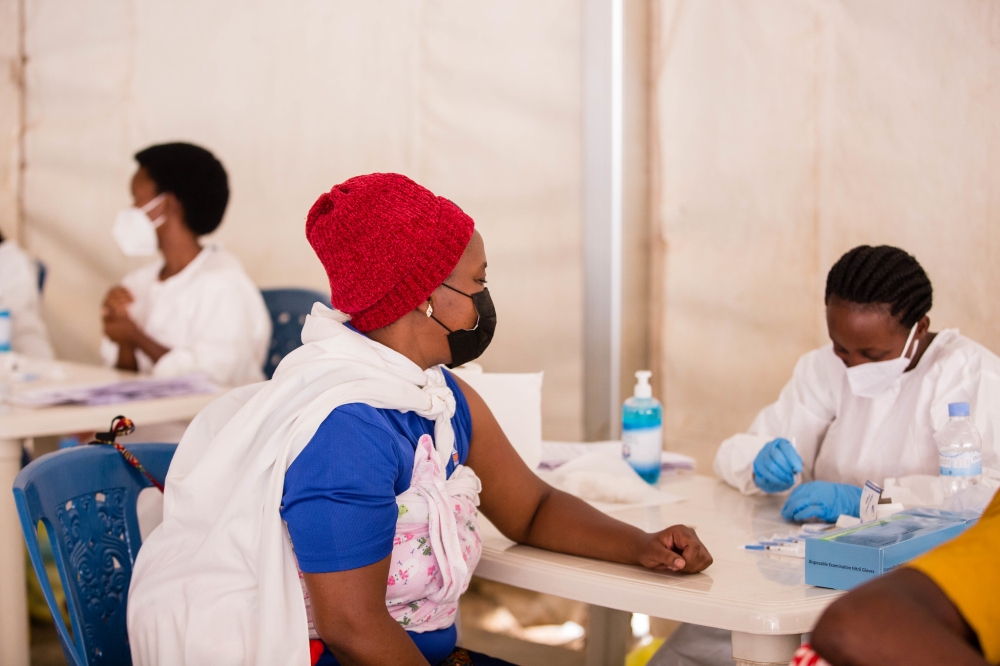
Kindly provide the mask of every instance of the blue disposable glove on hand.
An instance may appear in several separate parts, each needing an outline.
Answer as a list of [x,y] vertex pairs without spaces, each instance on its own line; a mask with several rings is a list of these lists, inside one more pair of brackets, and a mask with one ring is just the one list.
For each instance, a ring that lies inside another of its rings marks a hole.
[[842,513],[859,518],[862,489],[853,485],[818,481],[813,481],[801,485],[792,491],[782,509],[782,517],[789,521],[802,522],[815,517],[829,523],[834,523]]
[[795,482],[795,475],[802,472],[802,459],[789,441],[783,438],[778,438],[766,444],[756,457],[753,464],[754,483],[762,490],[767,493],[777,493],[791,488]]

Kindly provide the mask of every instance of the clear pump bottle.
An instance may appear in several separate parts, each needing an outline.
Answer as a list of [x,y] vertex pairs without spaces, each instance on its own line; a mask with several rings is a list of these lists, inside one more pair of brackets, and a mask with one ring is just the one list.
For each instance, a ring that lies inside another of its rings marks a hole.
[[980,483],[982,475],[982,438],[971,419],[969,403],[949,403],[949,421],[936,436],[939,452],[939,468],[945,495],[950,496],[972,485]]
[[637,380],[633,396],[624,402],[622,413],[622,441],[623,457],[647,483],[656,484],[659,478],[661,467],[662,435],[662,407],[660,402],[652,397],[652,388],[649,382],[652,372],[643,370],[635,373]]

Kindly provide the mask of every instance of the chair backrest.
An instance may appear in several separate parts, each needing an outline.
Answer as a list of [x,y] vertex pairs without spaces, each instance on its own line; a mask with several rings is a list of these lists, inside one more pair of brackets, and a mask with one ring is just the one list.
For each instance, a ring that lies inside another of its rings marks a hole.
[[[133,565],[141,544],[136,505],[139,492],[152,484],[112,447],[93,445],[69,448],[42,456],[25,467],[17,476],[13,488],[14,498],[32,564],[53,617],[64,654],[70,666],[94,666],[100,664],[131,664],[126,622],[126,604]],[[37,528],[40,521],[46,528],[66,598],[72,629],[72,637],[64,623],[47,576],[39,546]],[[156,479],[164,480],[177,444],[131,444],[126,446]]]
[[305,289],[290,288],[261,290],[272,320],[272,336],[267,359],[263,371],[267,379],[271,378],[277,366],[286,354],[301,346],[301,332],[306,317],[311,311],[313,304],[318,301],[330,307],[329,298],[318,292]]

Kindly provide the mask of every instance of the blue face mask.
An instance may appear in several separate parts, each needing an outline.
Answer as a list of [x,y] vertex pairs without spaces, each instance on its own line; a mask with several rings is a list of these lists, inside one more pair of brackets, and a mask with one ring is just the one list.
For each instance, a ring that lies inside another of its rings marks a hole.
[[452,358],[447,367],[454,368],[479,358],[485,351],[489,345],[495,332],[496,324],[496,315],[495,308],[487,288],[472,294],[467,294],[446,284],[441,284],[443,286],[471,299],[478,315],[477,324],[471,329],[451,330],[429,312],[428,315],[448,331],[448,340]]

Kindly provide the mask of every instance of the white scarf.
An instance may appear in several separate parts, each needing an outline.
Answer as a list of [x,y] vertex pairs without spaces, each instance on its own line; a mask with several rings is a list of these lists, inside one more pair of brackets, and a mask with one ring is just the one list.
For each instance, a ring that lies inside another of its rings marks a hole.
[[270,381],[233,390],[213,402],[196,417],[181,440],[167,476],[163,521],[143,544],[135,563],[128,600],[128,628],[134,665],[261,665],[310,663],[305,607],[292,550],[279,512],[285,472],[335,407],[360,402],[376,408],[412,411],[435,422],[435,443],[442,466],[446,466],[455,440],[451,422],[456,403],[439,366],[425,371],[402,355],[343,326],[348,317],[316,303],[302,330],[303,346],[286,356]]

